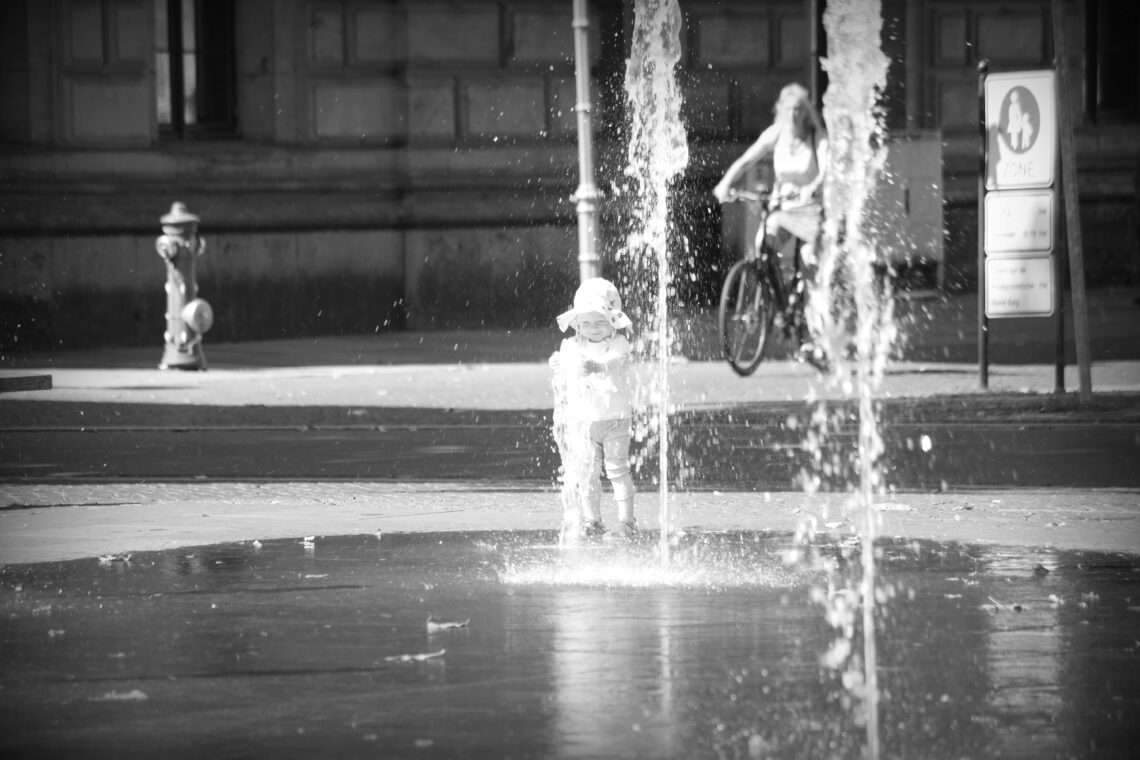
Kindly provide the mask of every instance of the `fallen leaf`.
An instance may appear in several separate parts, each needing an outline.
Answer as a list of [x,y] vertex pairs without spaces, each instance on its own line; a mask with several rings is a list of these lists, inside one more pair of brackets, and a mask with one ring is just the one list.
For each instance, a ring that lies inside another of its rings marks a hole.
[[427,630],[429,633],[455,629],[466,628],[470,622],[470,618],[460,621],[455,621],[437,620],[430,616],[427,620]]
[[997,609],[1008,612],[1022,612],[1024,608],[1021,604],[1017,603],[1011,605],[1007,605],[999,602],[991,596],[987,598],[994,604]]
[[384,662],[419,662],[441,657],[445,654],[446,649],[441,649],[437,652],[415,654],[404,654],[384,657]]
[[883,503],[878,503],[874,504],[874,508],[879,511],[902,511],[906,512],[913,511],[912,507],[906,504],[890,502],[885,502]]
[[134,689],[128,692],[118,692],[112,691],[106,693],[100,697],[94,697],[89,700],[99,702],[114,701],[143,701],[148,699],[147,695],[139,689]]

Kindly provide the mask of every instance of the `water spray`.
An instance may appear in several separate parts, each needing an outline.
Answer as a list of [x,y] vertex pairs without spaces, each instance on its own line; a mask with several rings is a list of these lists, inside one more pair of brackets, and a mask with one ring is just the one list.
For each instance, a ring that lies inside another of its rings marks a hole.
[[[824,193],[824,223],[818,279],[808,303],[808,316],[836,370],[828,379],[857,402],[859,431],[857,451],[848,473],[851,478],[862,568],[856,588],[846,588],[847,594],[829,594],[829,615],[849,645],[857,606],[861,614],[863,649],[860,673],[856,663],[849,663],[843,680],[862,701],[867,737],[867,756],[873,760],[880,758],[875,617],[875,566],[874,547],[877,517],[874,508],[874,493],[883,486],[879,460],[883,451],[875,400],[895,333],[889,284],[874,239],[867,229],[866,212],[886,160],[886,146],[878,100],[884,88],[889,60],[880,47],[882,20],[880,0],[829,0],[824,16],[829,55],[822,63],[830,78],[822,112],[829,131],[828,179]],[[825,441],[831,425],[821,407],[818,435]],[[852,651],[833,647],[834,666],[842,666]]]
[[[627,175],[632,185],[629,235],[621,256],[626,257],[627,273],[622,283],[640,331],[635,342],[635,352],[656,368],[638,384],[635,393],[635,439],[657,442],[659,466],[660,530],[660,554],[662,563],[667,565],[669,548],[668,471],[668,420],[669,406],[668,373],[670,345],[668,301],[672,283],[668,248],[670,183],[685,170],[689,158],[686,132],[680,113],[682,96],[674,71],[681,57],[681,31],[683,19],[677,0],[637,0],[625,85],[630,117]],[[646,302],[641,297],[647,283],[654,283],[652,301]]]

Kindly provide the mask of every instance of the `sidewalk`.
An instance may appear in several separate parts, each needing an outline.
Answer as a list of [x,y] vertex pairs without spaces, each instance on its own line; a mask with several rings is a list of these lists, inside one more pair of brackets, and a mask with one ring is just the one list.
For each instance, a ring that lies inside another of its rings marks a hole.
[[[157,371],[162,348],[159,335],[154,346],[4,357],[0,377],[50,373],[53,389],[2,394],[1,402],[81,402],[93,404],[151,404],[181,406],[268,407],[282,411],[300,406],[408,409],[532,410],[552,408],[546,359],[562,339],[553,326],[549,329],[455,331],[318,337],[206,345],[209,372]],[[881,391],[885,399],[981,394],[977,356],[976,297],[897,301],[896,312],[900,333],[899,359],[889,364]],[[814,370],[786,360],[786,347],[776,342],[774,356],[748,378],[737,377],[720,357],[713,312],[700,311],[678,320],[679,355],[671,366],[671,402],[680,409],[747,403],[798,402],[810,397],[844,393],[816,382]],[[1134,302],[1140,289],[1095,292],[1088,300],[1092,386],[1094,393],[1140,392],[1140,309]],[[1055,389],[1055,326],[1051,319],[991,320],[988,394],[1052,394]],[[1066,343],[1065,391],[1080,389],[1071,336]],[[12,425],[12,404],[3,403],[0,425]],[[56,424],[46,403],[44,424]],[[19,424],[30,424],[25,410]]]

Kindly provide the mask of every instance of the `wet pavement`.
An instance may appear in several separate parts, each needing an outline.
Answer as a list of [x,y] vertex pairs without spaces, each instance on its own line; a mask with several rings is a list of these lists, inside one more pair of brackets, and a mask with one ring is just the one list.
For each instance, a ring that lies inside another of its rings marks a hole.
[[[2,752],[14,757],[757,758],[859,758],[865,732],[838,673],[820,665],[820,655],[835,636],[809,592],[824,582],[819,571],[782,562],[789,535],[732,531],[694,532],[678,540],[669,572],[661,571],[653,541],[559,550],[551,531],[482,531],[250,541],[37,565],[10,565],[0,571]],[[1140,640],[1140,561],[1134,556],[906,540],[882,543],[881,586],[892,599],[878,613],[883,757],[1131,758],[1140,736]]]
[[[782,553],[805,520],[842,533],[844,493],[806,495],[788,489],[786,433],[758,419],[786,420],[819,392],[807,368],[779,360],[740,380],[695,341],[671,369],[683,450],[737,453],[690,463],[689,484],[670,496],[676,524],[685,531],[666,573],[647,544],[559,551],[554,546],[559,507],[545,427],[551,399],[544,359],[556,341],[552,330],[307,339],[208,347],[214,370],[192,374],[156,372],[154,348],[20,357],[1,376],[51,371],[53,390],[4,394],[0,423],[6,473],[0,477],[0,754],[21,757],[276,757],[857,758],[865,736],[851,691],[819,660],[835,637],[812,593],[826,583],[819,570],[783,565]],[[875,508],[883,520],[879,669],[883,758],[1130,758],[1139,739],[1140,508],[1135,480],[1140,412],[1140,327],[1131,293],[1117,293],[1094,308],[1093,406],[1055,394],[1047,320],[995,324],[991,391],[979,390],[971,340],[974,309],[945,301],[887,373],[884,389],[896,472],[914,474],[913,489],[884,493]],[[648,487],[638,498],[638,517],[652,537],[660,497]],[[257,473],[201,472],[212,461],[233,468],[254,449]],[[283,464],[269,440],[296,440],[297,451]],[[84,468],[82,446],[105,452],[104,467]],[[955,461],[972,478],[944,477]],[[161,464],[162,473],[130,469]]]

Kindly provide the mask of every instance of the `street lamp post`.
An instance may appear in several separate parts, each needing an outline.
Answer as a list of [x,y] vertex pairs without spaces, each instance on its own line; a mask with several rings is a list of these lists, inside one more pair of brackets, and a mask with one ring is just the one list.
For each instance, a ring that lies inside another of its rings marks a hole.
[[597,248],[597,202],[600,196],[594,181],[592,142],[592,119],[590,99],[590,65],[588,51],[588,29],[589,25],[587,0],[573,0],[573,21],[575,58],[576,100],[574,108],[577,118],[579,169],[580,183],[572,199],[576,204],[578,218],[580,279],[584,281],[601,275],[601,268]]

